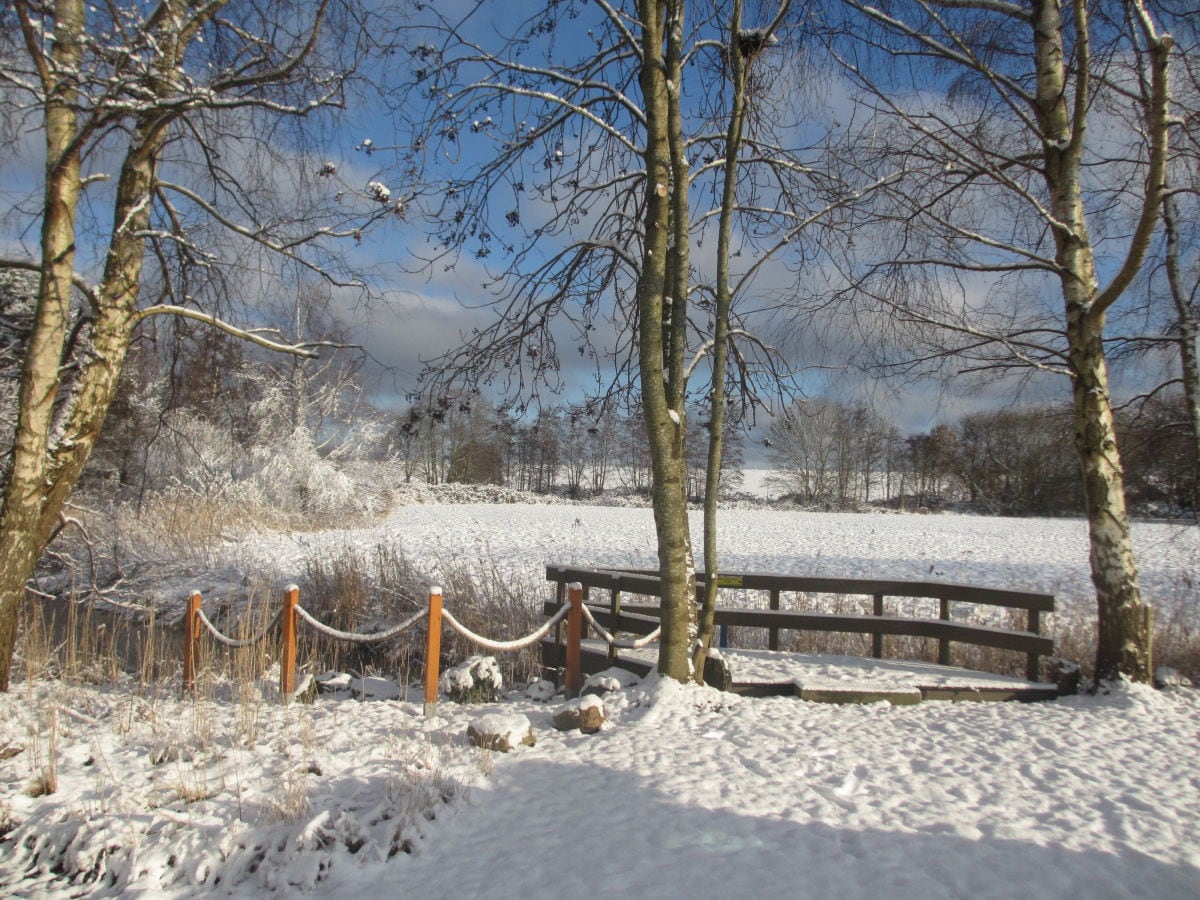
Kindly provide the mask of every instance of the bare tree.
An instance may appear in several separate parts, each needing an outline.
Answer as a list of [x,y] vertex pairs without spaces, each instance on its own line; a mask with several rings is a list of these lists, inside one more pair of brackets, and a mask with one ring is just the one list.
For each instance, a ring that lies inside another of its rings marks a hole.
[[[568,339],[584,361],[593,360],[602,396],[636,384],[652,468],[651,493],[656,525],[663,596],[663,630],[658,670],[680,680],[687,679],[694,628],[694,576],[685,496],[686,358],[689,335],[689,176],[681,102],[686,31],[684,0],[649,0],[618,4],[596,0],[586,21],[559,21],[557,4],[547,4],[496,37],[494,17],[511,19],[511,6],[477,3],[458,19],[433,21],[414,51],[414,87],[425,105],[420,131],[410,143],[422,153],[452,156],[456,168],[444,190],[417,203],[433,224],[437,241],[426,263],[439,269],[457,266],[467,249],[488,268],[493,322],[466,336],[463,345],[431,365],[427,390],[436,395],[449,383],[492,384],[528,403],[563,383],[561,341]],[[611,373],[600,362],[616,361]]]
[[[1200,518],[1200,342],[1200,296],[1200,254],[1197,250],[1196,214],[1200,209],[1200,68],[1194,44],[1178,54],[1179,90],[1174,92],[1176,136],[1173,158],[1167,172],[1167,191],[1163,199],[1162,216],[1164,237],[1161,258],[1173,319],[1171,331],[1178,345],[1180,381],[1184,397],[1184,420],[1193,445],[1193,462],[1191,505],[1193,515]],[[1145,97],[1152,88],[1144,80],[1139,83],[1140,96]]]
[[[750,73],[748,63],[770,47],[788,4],[771,4],[759,28],[743,28],[741,4],[615,3],[597,0],[560,21],[552,3],[494,37],[496,4],[477,2],[462,17],[428,27],[414,57],[415,82],[425,105],[423,132],[407,143],[424,155],[449,157],[455,167],[444,189],[419,203],[432,222],[436,239],[425,261],[430,275],[461,266],[469,253],[484,277],[490,321],[465,335],[463,344],[431,364],[427,389],[464,381],[537,402],[542,392],[580,381],[570,370],[575,355],[590,367],[593,408],[599,418],[623,395],[637,393],[650,459],[666,612],[660,670],[683,678],[704,652],[692,614],[692,553],[686,518],[685,441],[689,405],[705,403],[715,416],[709,458],[709,510],[716,510],[725,415],[752,410],[765,383],[775,390],[787,376],[733,305],[773,257],[791,251],[803,230],[848,200],[841,185],[826,189],[796,147],[796,131],[774,125],[765,111],[756,128],[744,128],[748,98],[771,87],[769,72]],[[717,245],[714,263],[697,252],[708,240]],[[705,553],[715,561],[715,525]],[[745,251],[740,271],[729,263]]]
[[768,455],[773,468],[772,482],[807,505],[836,503],[834,475],[838,452],[837,439],[841,429],[842,407],[834,402],[818,399],[813,401],[796,403],[773,421],[768,432]]
[[[1161,210],[1168,148],[1169,98],[1168,73],[1173,43],[1140,0],[1093,4],[1047,0],[914,0],[882,8],[852,0],[842,0],[843,20],[828,24],[834,52],[870,113],[857,150],[875,150],[875,163],[903,175],[889,186],[883,227],[858,239],[882,259],[852,271],[854,293],[894,312],[893,325],[930,349],[925,359],[954,357],[959,368],[1029,365],[1070,377],[1075,415],[1074,429],[1089,522],[1091,571],[1097,594],[1099,633],[1096,670],[1098,680],[1124,675],[1144,682],[1151,677],[1150,612],[1142,602],[1130,535],[1104,345],[1106,323],[1146,258]],[[1100,127],[1108,104],[1134,107],[1138,128],[1115,137]],[[1134,56],[1143,63],[1146,91],[1129,90],[1113,63]],[[1053,284],[1059,307],[1034,301]]]
[[[315,346],[282,342],[270,332],[236,326],[200,306],[193,286],[171,260],[207,277],[258,266],[264,254],[274,254],[327,277],[330,241],[356,232],[372,216],[391,214],[376,192],[369,209],[305,202],[313,194],[265,176],[306,178],[336,171],[334,164],[306,157],[296,132],[284,126],[341,103],[362,42],[338,43],[359,21],[348,4],[327,0],[314,5],[227,1],[165,0],[156,3],[91,5],[72,0],[44,4],[17,0],[4,14],[2,86],[6,132],[36,127],[43,137],[44,185],[27,222],[41,230],[36,252],[0,261],[0,267],[34,270],[40,278],[32,327],[24,353],[15,437],[0,524],[0,689],[7,689],[24,589],[101,431],[137,324],[157,315],[190,317],[271,350],[312,356]],[[148,261],[161,268],[159,282],[167,292],[163,302],[139,304]],[[111,203],[109,214],[89,221],[89,212],[104,199]],[[225,261],[215,254],[222,246],[235,248]],[[283,196],[299,202],[288,210],[277,203]],[[284,154],[293,166],[275,166]],[[96,265],[79,266],[86,254]]]

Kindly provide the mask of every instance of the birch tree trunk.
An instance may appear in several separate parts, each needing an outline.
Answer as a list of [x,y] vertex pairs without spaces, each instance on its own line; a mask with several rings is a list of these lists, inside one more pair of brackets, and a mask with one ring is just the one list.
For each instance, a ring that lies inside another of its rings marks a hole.
[[[923,76],[941,84],[944,95],[931,103],[905,98],[892,85],[857,66],[852,56],[840,56],[843,66],[869,94],[903,146],[887,146],[880,155],[920,174],[902,174],[881,219],[921,249],[900,248],[891,262],[874,268],[885,276],[871,283],[876,301],[913,327],[906,336],[927,360],[955,360],[959,370],[1024,365],[1070,377],[1075,439],[1089,529],[1089,560],[1096,593],[1098,632],[1096,680],[1124,677],[1147,682],[1152,674],[1150,618],[1139,589],[1103,343],[1107,319],[1144,264],[1162,207],[1168,148],[1169,69],[1173,38],[1159,30],[1142,0],[1089,3],[1085,0],[932,0],[878,7],[859,0],[841,0],[852,12],[844,27],[859,36],[855,49],[878,48],[893,75],[910,75],[919,95]],[[1088,141],[1089,116],[1115,103],[1132,110],[1137,148],[1116,161],[1107,151],[1108,133]],[[1022,289],[1033,297],[1055,278],[1061,303],[1058,313],[1035,308],[1003,290],[1003,278],[1018,282],[1028,272],[1031,280]],[[956,305],[967,291],[943,290],[954,278],[992,276],[994,299]],[[1101,272],[1088,227],[1113,224],[1118,210],[1132,220],[1103,231],[1105,264]],[[911,72],[909,60],[930,59],[930,68]],[[1113,78],[1114,59],[1134,67]],[[962,99],[977,89],[979,102]],[[925,272],[910,283],[906,272]]]
[[692,662],[695,679],[702,684],[705,660],[713,641],[719,574],[717,518],[724,444],[726,404],[725,380],[728,354],[729,324],[732,301],[730,262],[738,166],[747,98],[747,66],[750,59],[740,51],[738,39],[742,20],[742,0],[734,0],[729,19],[728,58],[732,104],[725,138],[722,193],[718,227],[715,311],[711,358],[712,371],[709,395],[710,420],[703,503],[703,558],[705,584],[699,616],[698,637]]
[[1189,437],[1192,444],[1193,461],[1191,503],[1193,517],[1200,519],[1200,359],[1197,342],[1200,337],[1200,326],[1191,305],[1181,269],[1181,244],[1176,203],[1173,195],[1169,193],[1164,197],[1162,215],[1166,240],[1164,260],[1169,292],[1174,306],[1176,321],[1179,329],[1178,344],[1180,353],[1181,381],[1183,387]]
[[[25,585],[41,554],[49,530],[43,524],[50,435],[61,381],[59,372],[72,299],[75,250],[75,220],[80,188],[80,149],[75,106],[78,94],[73,78],[82,58],[84,7],[82,0],[60,0],[55,7],[56,35],[45,71],[45,115],[46,177],[42,231],[42,268],[32,331],[21,374],[17,428],[14,441],[12,465],[0,517],[0,667],[0,690],[7,691],[20,611],[25,598]],[[27,42],[37,37],[26,34]]]
[[683,0],[640,0],[642,56],[639,77],[645,105],[647,137],[645,150],[646,192],[642,262],[636,292],[639,321],[639,365],[642,405],[653,473],[652,502],[656,528],[662,596],[662,633],[658,672],[681,681],[688,679],[689,653],[694,635],[695,609],[695,579],[686,501],[686,463],[684,453],[683,352],[686,333],[687,226],[687,180],[682,155],[679,73],[682,53]]
[[1147,116],[1151,142],[1144,204],[1125,264],[1102,294],[1098,284],[1094,250],[1089,239],[1081,182],[1088,107],[1090,103],[1090,36],[1087,6],[1080,0],[1074,0],[1075,54],[1074,98],[1068,106],[1068,57],[1063,40],[1064,26],[1057,0],[1035,0],[1031,22],[1036,72],[1036,110],[1044,147],[1044,170],[1055,227],[1054,238],[1066,315],[1066,332],[1075,420],[1074,440],[1081,467],[1089,532],[1089,557],[1098,608],[1097,682],[1122,675],[1143,683],[1152,680],[1150,616],[1142,602],[1125,499],[1124,479],[1116,437],[1103,342],[1106,313],[1140,267],[1162,202],[1167,144],[1167,58],[1172,43],[1150,33],[1153,87]]
[[[30,339],[23,361],[11,468],[0,518],[0,691],[9,687],[18,624],[28,582],[95,445],[114,395],[133,333],[140,319],[159,314],[184,315],[273,350],[314,355],[308,347],[283,345],[191,307],[164,306],[137,308],[156,190],[163,188],[155,172],[172,124],[194,109],[262,105],[274,114],[306,114],[333,98],[333,93],[315,94],[321,99],[297,107],[262,96],[265,86],[303,82],[310,71],[301,65],[313,50],[327,3],[315,10],[310,31],[291,47],[259,40],[236,24],[221,22],[253,49],[238,59],[236,78],[205,72],[214,81],[198,87],[184,69],[185,56],[205,27],[212,26],[229,0],[164,0],[145,9],[143,21],[130,22],[124,9],[101,9],[78,0],[59,0],[46,10],[23,1],[14,4],[30,79],[25,89],[44,118],[46,168],[41,227],[40,282]],[[81,155],[102,140],[117,169],[102,275],[96,287],[80,287],[83,280],[75,271],[76,221],[81,212]],[[210,207],[211,218],[227,229],[294,258],[305,237],[273,244],[270,225],[245,230]],[[73,291],[80,291],[86,304],[81,330],[87,350],[72,354],[67,344]],[[100,20],[112,12],[112,33],[90,34],[88,16]],[[325,93],[337,76],[324,65],[319,76]],[[27,267],[29,262],[5,260],[0,264]],[[53,41],[42,39],[52,24]],[[170,234],[188,244],[186,233]],[[210,166],[206,173],[219,177],[219,170]]]

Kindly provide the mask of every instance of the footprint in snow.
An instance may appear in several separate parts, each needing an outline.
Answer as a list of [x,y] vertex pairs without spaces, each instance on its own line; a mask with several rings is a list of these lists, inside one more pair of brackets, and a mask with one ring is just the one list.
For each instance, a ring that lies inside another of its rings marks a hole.
[[814,790],[827,799],[847,810],[853,810],[857,808],[859,800],[868,794],[860,779],[859,774],[855,772],[847,775],[838,786],[834,786],[830,784],[814,785]]
[[776,777],[777,773],[770,770],[752,759],[740,758],[737,761],[742,767],[751,773],[760,777],[768,779]]

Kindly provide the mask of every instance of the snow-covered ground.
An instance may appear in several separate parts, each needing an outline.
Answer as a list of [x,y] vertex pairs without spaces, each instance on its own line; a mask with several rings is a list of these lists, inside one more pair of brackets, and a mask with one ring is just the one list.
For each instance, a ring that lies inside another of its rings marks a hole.
[[[760,509],[728,509],[719,516],[721,567],[727,571],[753,571],[834,577],[931,579],[1055,593],[1061,610],[1095,606],[1088,566],[1086,524],[1083,520],[878,513],[814,513]],[[495,561],[501,569],[533,587],[542,583],[547,562],[595,566],[657,566],[652,512],[645,508],[513,503],[411,505],[398,508],[385,522],[370,528],[294,534],[256,540],[238,549],[248,566],[277,567],[284,579],[300,577],[306,558],[351,546],[368,553],[381,543],[400,547],[436,580],[443,564],[467,561]],[[1186,524],[1139,523],[1133,526],[1144,596],[1165,615],[1186,614],[1200,624],[1200,586],[1193,582],[1200,567],[1200,529]],[[700,513],[692,512],[693,534],[700,534]]]
[[[514,693],[503,703],[469,707],[442,701],[434,718],[424,719],[417,700],[273,705],[269,690],[233,690],[196,701],[177,699],[172,689],[22,683],[0,698],[0,891],[6,896],[278,896],[558,897],[1200,897],[1200,691],[1119,686],[1110,694],[1034,704],[822,705],[791,698],[743,698],[652,679],[605,697],[608,721],[597,735],[555,731],[549,721],[563,700],[541,705]],[[1083,525],[1069,520],[1002,520],[957,516],[823,515],[733,510],[723,516],[726,567],[835,575],[896,575],[1053,590],[1064,604],[1082,606],[1089,595]],[[546,561],[644,565],[653,561],[653,530],[648,510],[512,504],[408,506],[373,529],[249,539],[229,547],[231,564],[271,566],[282,577],[298,575],[308,554],[396,542],[435,579],[441,567],[462,559],[486,559],[536,587]],[[1153,602],[1196,613],[1191,579],[1199,548],[1195,528],[1145,524],[1136,530],[1143,576]],[[537,744],[504,754],[467,747],[467,724],[498,711],[528,716]],[[53,760],[57,791],[35,795]]]

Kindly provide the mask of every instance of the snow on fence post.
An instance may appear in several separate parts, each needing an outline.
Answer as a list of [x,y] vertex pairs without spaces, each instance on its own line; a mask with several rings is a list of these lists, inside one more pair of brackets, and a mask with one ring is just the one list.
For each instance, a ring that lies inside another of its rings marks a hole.
[[570,607],[567,618],[567,640],[565,690],[567,698],[578,696],[582,685],[581,664],[582,612],[583,590],[582,583],[574,582],[568,585],[568,596]]
[[440,643],[442,624],[442,587],[432,585],[429,590],[429,600],[426,653],[425,658],[425,684],[423,713],[425,717],[433,717],[436,713],[439,677]]
[[285,705],[292,700],[295,692],[295,675],[297,656],[297,615],[295,611],[299,598],[299,587],[293,583],[285,590],[284,603],[281,618],[280,685],[281,700]]
[[188,598],[183,624],[183,690],[194,692],[195,688],[196,666],[199,632],[199,614],[201,609],[202,597],[200,591],[192,591]]

